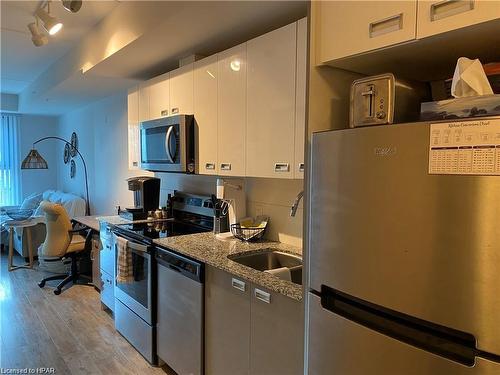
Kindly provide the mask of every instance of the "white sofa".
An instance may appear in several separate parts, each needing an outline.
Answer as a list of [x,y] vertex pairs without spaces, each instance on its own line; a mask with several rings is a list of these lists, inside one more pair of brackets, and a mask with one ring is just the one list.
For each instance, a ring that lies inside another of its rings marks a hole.
[[[31,208],[35,209],[34,216],[42,216],[43,214],[39,207],[40,203],[42,200],[61,204],[66,210],[71,219],[78,216],[84,216],[86,203],[84,199],[79,196],[73,194],[55,190],[48,190],[40,194],[34,194],[26,198],[20,207],[25,208]],[[14,247],[17,252],[24,257],[28,257],[28,245],[26,232],[21,228],[15,228]],[[37,248],[44,242],[46,234],[45,223],[39,223],[32,227],[31,226],[32,236],[32,243],[34,255],[37,255]],[[2,233],[2,243],[8,244],[7,237],[7,233]],[[8,207],[1,207],[0,209],[5,209]]]

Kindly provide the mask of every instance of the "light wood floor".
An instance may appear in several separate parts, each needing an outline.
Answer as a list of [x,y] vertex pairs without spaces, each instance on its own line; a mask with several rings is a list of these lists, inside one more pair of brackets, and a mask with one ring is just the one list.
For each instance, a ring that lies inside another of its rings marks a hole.
[[[111,316],[101,309],[99,294],[90,286],[72,286],[57,297],[53,292],[54,286],[58,281],[50,282],[42,289],[37,286],[37,282],[44,276],[43,272],[36,270],[21,269],[11,272],[7,272],[7,257],[4,251],[0,258],[0,368],[24,368],[53,367],[56,374],[167,374],[162,369],[151,367],[143,357],[115,330]],[[15,262],[19,264],[23,260],[18,257]]]

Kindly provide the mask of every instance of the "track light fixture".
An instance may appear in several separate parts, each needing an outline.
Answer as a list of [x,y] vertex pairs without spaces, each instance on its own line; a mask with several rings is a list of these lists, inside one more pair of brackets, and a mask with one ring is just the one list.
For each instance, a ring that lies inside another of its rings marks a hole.
[[80,0],[62,0],[63,8],[72,13],[77,13],[80,9],[82,5],[82,1]]
[[54,35],[61,30],[63,24],[56,19],[56,18],[50,15],[50,1],[48,1],[47,4],[47,10],[46,12],[43,8],[39,8],[36,12],[35,15],[42,21],[44,29],[51,35]]
[[[49,35],[54,35],[62,29],[63,24],[57,20],[58,19],[50,14],[50,10],[51,0],[46,1],[42,2],[41,6],[36,11],[34,15],[35,21],[27,25],[30,31],[32,37],[32,41],[35,46],[42,46],[48,44],[48,39],[46,35],[40,31],[39,24],[40,19],[43,27]],[[61,0],[62,6],[68,11],[72,13],[76,13],[82,8],[82,0]]]
[[48,44],[48,40],[47,36],[41,33],[38,27],[38,19],[35,24],[35,22],[28,24],[28,27],[31,33],[32,37],[32,41],[34,45],[38,47],[41,46]]

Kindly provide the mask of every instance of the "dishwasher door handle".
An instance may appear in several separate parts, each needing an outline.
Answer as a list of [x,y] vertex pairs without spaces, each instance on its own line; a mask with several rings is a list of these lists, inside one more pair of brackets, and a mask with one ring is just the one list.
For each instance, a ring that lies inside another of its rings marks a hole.
[[168,264],[168,267],[172,270],[179,273],[182,273],[182,271],[177,267],[171,264]]

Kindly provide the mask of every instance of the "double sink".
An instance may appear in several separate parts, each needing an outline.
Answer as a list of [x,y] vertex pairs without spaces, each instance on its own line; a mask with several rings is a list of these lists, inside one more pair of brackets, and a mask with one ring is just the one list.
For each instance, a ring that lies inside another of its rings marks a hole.
[[289,269],[292,282],[301,285],[302,283],[302,257],[282,252],[275,249],[269,248],[255,253],[245,254],[236,254],[227,256],[229,259],[235,262],[262,272],[285,267]]

